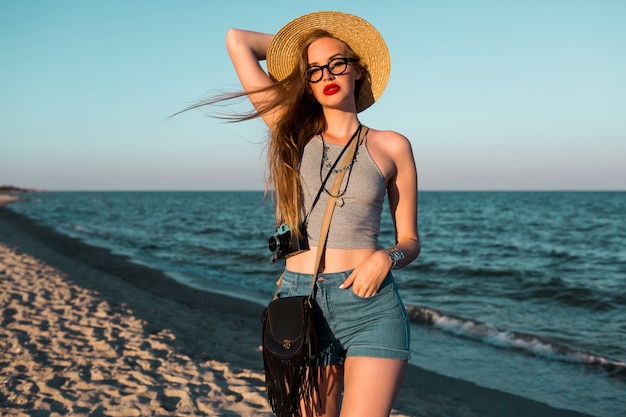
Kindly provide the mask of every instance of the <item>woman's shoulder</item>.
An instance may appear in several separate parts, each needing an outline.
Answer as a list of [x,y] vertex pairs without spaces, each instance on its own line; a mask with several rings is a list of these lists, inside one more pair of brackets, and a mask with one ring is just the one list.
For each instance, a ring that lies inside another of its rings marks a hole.
[[411,143],[407,137],[395,131],[389,130],[381,130],[370,128],[367,134],[367,141],[370,146],[381,147],[392,153],[399,152],[411,151]]
[[381,171],[386,178],[392,178],[400,167],[408,166],[413,159],[413,153],[410,141],[403,135],[397,132],[389,130],[384,130],[370,129],[367,135],[367,144],[368,150]]

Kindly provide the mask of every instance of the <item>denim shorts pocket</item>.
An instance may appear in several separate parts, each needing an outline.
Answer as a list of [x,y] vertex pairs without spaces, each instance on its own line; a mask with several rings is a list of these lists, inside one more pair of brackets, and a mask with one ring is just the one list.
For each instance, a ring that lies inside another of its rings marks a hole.
[[284,297],[303,296],[310,295],[312,291],[312,282],[309,277],[305,277],[294,280],[287,280],[283,281],[283,286],[281,289],[281,296]]
[[282,298],[292,296],[296,289],[297,289],[297,285],[296,281],[290,281],[283,278],[278,292],[278,296]]
[[383,282],[377,293],[370,297],[362,297],[354,293],[353,289],[350,287],[350,294],[358,300],[372,300],[380,298],[393,291],[394,289],[395,283],[387,277]]

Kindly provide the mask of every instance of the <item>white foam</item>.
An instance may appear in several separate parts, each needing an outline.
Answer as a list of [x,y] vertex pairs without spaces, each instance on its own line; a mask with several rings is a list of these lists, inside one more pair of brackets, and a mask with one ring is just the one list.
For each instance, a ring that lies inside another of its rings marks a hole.
[[489,323],[482,323],[471,320],[446,315],[429,308],[421,307],[408,307],[413,317],[417,317],[419,322],[423,324],[430,324],[434,327],[448,333],[467,338],[500,348],[520,350],[531,355],[551,360],[602,366],[608,370],[626,369],[626,363],[614,360],[590,353],[577,350],[535,335],[520,333],[507,330],[502,330]]

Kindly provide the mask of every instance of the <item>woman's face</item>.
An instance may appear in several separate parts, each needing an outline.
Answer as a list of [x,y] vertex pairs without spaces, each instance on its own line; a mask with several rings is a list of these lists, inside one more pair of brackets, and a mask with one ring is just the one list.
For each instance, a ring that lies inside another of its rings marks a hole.
[[356,111],[356,107],[354,95],[355,81],[361,77],[360,71],[347,60],[347,49],[343,43],[333,38],[320,38],[309,45],[308,52],[308,72],[309,86],[316,100],[324,107],[335,108],[347,111]]

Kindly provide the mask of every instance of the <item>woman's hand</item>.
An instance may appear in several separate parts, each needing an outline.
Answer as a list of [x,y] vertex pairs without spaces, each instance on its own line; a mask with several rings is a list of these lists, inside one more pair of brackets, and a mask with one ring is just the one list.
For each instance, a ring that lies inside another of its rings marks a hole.
[[383,250],[378,250],[359,264],[340,286],[341,289],[347,289],[351,288],[355,295],[364,298],[371,297],[377,294],[382,283],[386,277],[391,267],[392,262],[388,255]]

